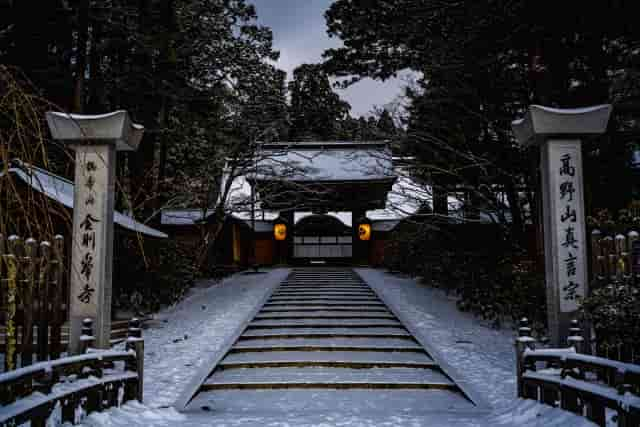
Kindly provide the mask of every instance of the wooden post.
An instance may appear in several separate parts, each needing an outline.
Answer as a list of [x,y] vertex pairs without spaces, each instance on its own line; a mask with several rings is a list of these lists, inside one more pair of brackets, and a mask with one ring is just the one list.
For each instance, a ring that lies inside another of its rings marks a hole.
[[16,307],[17,303],[16,299],[17,289],[18,260],[13,253],[14,242],[19,238],[14,235],[9,237],[7,248],[8,253],[3,255],[3,260],[5,264],[7,272],[6,304],[6,324],[5,341],[6,345],[5,352],[5,372],[16,369],[16,338],[17,334],[16,325]]
[[579,323],[577,319],[573,319],[571,322],[571,326],[569,330],[569,335],[567,338],[567,343],[569,347],[573,347],[577,353],[584,353],[584,338],[582,335],[582,331]]
[[605,251],[607,266],[608,276],[606,277],[610,280],[616,280],[616,265],[615,242],[614,237],[608,236],[604,238],[605,247]]
[[136,371],[138,376],[137,398],[141,403],[143,400],[143,388],[144,366],[144,342],[142,335],[140,320],[136,318],[132,318],[129,323],[128,336],[126,346],[127,350],[134,350],[136,357],[136,366],[127,366],[127,369],[134,370]]
[[51,326],[50,349],[51,358],[58,358],[62,350],[61,339],[61,328],[64,321],[62,307],[63,303],[64,283],[64,270],[65,266],[64,261],[64,238],[59,234],[54,237],[52,267],[49,282],[51,286],[47,290],[51,296],[51,318],[50,322]]
[[619,234],[615,236],[615,243],[616,265],[616,280],[621,281],[625,278],[626,262],[626,238],[623,234]]
[[517,376],[517,389],[518,397],[524,397],[524,392],[522,376],[524,373],[524,363],[523,356],[526,349],[534,349],[536,340],[531,335],[531,330],[528,319],[525,317],[520,320],[519,335],[515,342]]
[[628,244],[629,261],[630,269],[630,274],[634,280],[640,279],[640,253],[634,253],[634,250],[637,245],[635,244],[639,239],[640,237],[638,232],[634,230],[630,230],[627,236]]
[[592,271],[593,279],[598,280],[603,275],[600,262],[601,256],[600,244],[601,234],[600,230],[594,229],[591,234],[591,243],[592,267]]
[[35,239],[30,238],[25,241],[25,255],[23,259],[24,267],[24,273],[22,283],[23,322],[22,335],[22,349],[21,354],[22,366],[30,365],[33,361],[33,338],[34,314],[35,300],[34,296],[36,269],[37,243]]
[[[4,309],[7,305],[6,300],[6,291],[8,279],[4,273],[4,264],[3,257],[6,253],[6,248],[4,235],[0,233],[0,309]],[[5,344],[0,346],[0,353],[6,354],[5,346],[6,348],[6,336],[5,338]]]
[[599,426],[606,426],[606,411],[605,406],[600,403],[599,401],[595,400],[591,400],[587,406],[587,413],[586,415],[587,419],[593,422]]
[[[26,265],[25,264],[25,250],[24,241],[20,236],[15,236],[15,239],[11,239],[9,243],[11,253],[15,256],[17,269],[16,277],[15,304],[16,309],[15,316],[16,351],[16,369],[24,365],[24,361],[21,356],[18,359],[18,356],[22,352],[24,340],[24,314],[25,310],[24,291],[25,285],[24,281]],[[18,342],[18,337],[21,340]]]
[[95,339],[93,332],[93,320],[90,318],[85,318],[82,322],[81,335],[79,339],[80,345],[79,350],[81,354],[87,353],[88,349],[93,346]]
[[49,341],[48,336],[48,315],[47,311],[48,301],[47,282],[48,284],[49,265],[51,254],[51,246],[49,242],[45,241],[40,243],[39,275],[37,287],[38,301],[38,324],[37,357],[39,361],[44,361],[48,360],[49,353],[48,348]]

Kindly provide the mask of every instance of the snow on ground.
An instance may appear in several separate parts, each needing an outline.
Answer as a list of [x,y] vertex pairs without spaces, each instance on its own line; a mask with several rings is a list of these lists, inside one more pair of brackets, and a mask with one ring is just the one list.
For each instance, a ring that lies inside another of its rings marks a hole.
[[423,330],[428,330],[428,337],[445,361],[476,388],[494,408],[510,403],[516,393],[514,333],[508,329],[497,330],[486,326],[470,313],[462,313],[455,307],[455,298],[446,296],[443,291],[419,284],[414,280],[384,273],[380,270],[368,269],[356,269],[362,278],[377,292],[403,312],[414,326]]
[[151,407],[171,406],[201,366],[208,361],[210,355],[220,349],[236,331],[242,322],[288,273],[289,269],[275,269],[266,274],[237,274],[209,287],[196,287],[190,295],[174,308],[164,311],[157,315],[152,327],[144,331],[145,349],[145,377],[144,388],[145,404]]
[[173,309],[161,313],[157,323],[145,332],[145,403],[129,402],[122,407],[89,415],[84,421],[84,426],[103,427],[183,426],[188,427],[216,426],[220,427],[245,426],[292,427],[318,426],[367,427],[416,427],[420,426],[441,427],[459,426],[470,427],[504,426],[509,427],[586,427],[595,425],[581,417],[531,401],[515,399],[515,366],[513,344],[514,335],[511,331],[488,328],[471,315],[458,311],[453,300],[440,291],[418,284],[414,280],[386,274],[378,270],[368,269],[357,270],[369,284],[397,309],[402,310],[413,326],[427,331],[432,344],[444,359],[490,403],[494,410],[487,416],[441,412],[424,414],[388,413],[382,408],[376,412],[340,412],[336,409],[329,412],[285,413],[272,409],[261,412],[244,412],[192,411],[181,413],[170,407],[208,357],[228,341],[241,323],[286,274],[286,269],[273,270],[267,275],[236,275],[207,289],[199,289]]

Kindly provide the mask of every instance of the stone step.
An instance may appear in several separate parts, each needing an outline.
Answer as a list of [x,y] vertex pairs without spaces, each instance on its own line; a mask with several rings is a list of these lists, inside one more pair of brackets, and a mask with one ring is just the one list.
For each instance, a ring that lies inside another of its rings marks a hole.
[[248,331],[239,337],[239,342],[246,341],[263,340],[296,339],[338,339],[342,338],[349,339],[368,339],[366,338],[377,339],[381,338],[390,339],[400,339],[414,342],[414,338],[406,331],[399,330],[392,332],[371,333],[371,329],[364,332],[353,332],[353,331],[341,333],[318,333],[306,332],[298,333],[295,331],[288,333],[278,333],[274,334],[267,330],[258,330],[254,331]]
[[423,362],[425,363],[415,362],[376,361],[364,362],[350,360],[346,361],[329,361],[307,360],[248,362],[222,362],[217,366],[217,370],[242,369],[267,368],[331,368],[354,369],[394,368],[434,369],[439,369],[435,362]]
[[271,299],[278,298],[331,298],[340,297],[344,298],[348,297],[361,298],[377,298],[377,295],[372,292],[325,292],[321,291],[309,292],[297,292],[275,292],[272,296],[271,294]]
[[353,275],[344,275],[332,274],[328,273],[326,274],[297,274],[288,277],[285,281],[300,280],[348,280],[362,282],[359,278]]
[[316,289],[303,290],[295,289],[277,289],[275,293],[278,294],[286,294],[309,295],[314,295],[318,294],[323,295],[348,295],[353,294],[360,295],[364,294],[369,295],[377,295],[370,289],[325,289],[320,287]]
[[316,313],[321,314],[340,313],[344,314],[359,313],[391,313],[385,308],[365,308],[357,309],[353,307],[337,307],[319,306],[315,307],[311,306],[307,307],[298,307],[294,306],[293,308],[281,307],[283,308],[263,308],[259,313]]
[[397,347],[423,349],[422,347],[413,340],[409,340],[405,337],[388,337],[384,336],[376,337],[322,337],[310,336],[308,337],[298,337],[259,339],[241,340],[236,343],[233,348],[237,349],[244,348],[269,347],[296,346],[304,345],[320,347],[323,346],[331,346],[340,347],[351,346],[370,347],[374,346],[379,347]]
[[379,300],[375,294],[357,293],[329,293],[317,292],[312,294],[290,293],[275,293],[271,296],[270,300],[279,299],[302,299],[306,300],[312,298],[339,298],[348,299],[352,298],[361,299],[367,298],[367,300]]
[[363,283],[363,281],[356,277],[347,275],[339,275],[324,274],[320,275],[297,275],[289,277],[283,281],[284,283],[296,281],[330,281],[328,280],[345,281]]
[[[414,416],[421,414],[425,415],[438,411],[437,424],[450,426],[459,425],[460,419],[459,412],[474,410],[474,405],[458,393],[450,390],[426,389],[373,390],[353,389],[280,389],[273,390],[266,389],[256,390],[219,390],[202,393],[192,401],[187,410],[193,412],[205,407],[219,413],[264,414],[305,414],[344,414],[345,419],[352,419],[363,414],[368,414],[374,417],[395,414],[400,418],[405,415]],[[311,418],[317,422],[300,422],[300,425],[321,425],[317,418]],[[339,425],[338,421],[334,420],[333,425]]]
[[376,347],[370,347],[366,351],[363,346],[362,351],[337,349],[319,351],[285,350],[248,352],[242,351],[235,351],[226,355],[222,362],[237,363],[244,363],[274,361],[344,361],[367,362],[375,361],[378,362],[403,362],[426,363],[433,362],[432,358],[422,349],[407,348],[406,351],[391,351],[383,350],[383,347],[377,347],[378,351],[374,351]]
[[351,328],[343,326],[329,327],[315,327],[303,326],[301,327],[288,328],[286,327],[262,327],[252,328],[248,327],[241,337],[250,336],[281,335],[292,335],[296,334],[300,335],[323,334],[341,335],[354,334],[360,335],[367,334],[379,334],[384,335],[389,334],[406,333],[410,335],[403,326],[369,326],[361,328]]
[[341,302],[345,303],[364,302],[379,302],[380,300],[376,297],[356,297],[352,296],[348,297],[309,297],[279,296],[269,298],[269,303],[278,302],[317,302]]
[[338,327],[342,328],[359,327],[397,326],[401,326],[400,322],[394,319],[352,319],[347,322],[339,319],[324,319],[320,320],[310,319],[300,319],[284,320],[253,320],[249,325],[250,328],[262,326],[279,327],[321,327]]
[[355,286],[346,287],[328,286],[300,287],[302,288],[295,287],[281,286],[276,289],[277,292],[300,292],[304,293],[329,292],[368,292],[373,293],[371,288]]
[[[293,385],[318,384],[337,384],[339,389],[341,384],[356,384],[361,387],[367,384],[376,384],[381,388],[382,383],[392,387],[397,384],[405,384],[426,385],[433,384],[437,387],[446,385],[453,388],[454,384],[444,375],[437,370],[420,368],[380,368],[360,369],[321,367],[299,368],[294,367],[290,368],[245,368],[215,371],[204,384],[288,384]],[[359,388],[346,386],[345,388]],[[396,387],[400,388],[412,388],[410,387]]]
[[301,318],[305,317],[308,318],[321,316],[325,317],[336,316],[340,318],[345,318],[363,316],[376,316],[376,318],[394,318],[392,314],[384,309],[372,310],[362,310],[352,309],[336,310],[332,309],[328,310],[324,309],[288,309],[284,308],[275,311],[270,309],[262,310],[258,313],[257,317],[264,319],[267,315],[271,318],[278,318],[295,316]]
[[300,320],[311,319],[315,320],[322,319],[347,319],[351,320],[366,319],[374,319],[378,320],[387,319],[397,319],[392,314],[365,314],[361,313],[347,314],[335,314],[337,313],[329,314],[296,314],[290,313],[288,314],[260,314],[254,318],[254,321],[261,320]]
[[343,282],[329,281],[325,282],[319,281],[307,281],[303,282],[294,282],[282,283],[279,287],[304,288],[322,288],[326,287],[347,288],[354,288],[363,289],[370,288],[366,285],[361,283],[353,282]]
[[372,292],[370,288],[362,287],[328,287],[319,286],[315,287],[305,287],[301,288],[293,287],[281,287],[276,290],[279,292],[328,292]]
[[412,346],[401,347],[403,346],[360,346],[354,345],[340,346],[322,345],[316,346],[303,344],[301,345],[265,346],[260,346],[256,347],[250,346],[234,347],[229,350],[228,354],[249,353],[262,353],[285,352],[339,352],[343,353],[356,352],[375,352],[398,353],[424,353],[423,348]]
[[299,277],[295,278],[291,278],[280,283],[282,284],[303,283],[311,283],[315,284],[320,283],[331,283],[344,284],[346,283],[351,284],[355,284],[364,285],[365,283],[359,280],[353,278],[319,277],[314,278],[310,277]]
[[276,379],[273,381],[260,381],[245,382],[233,381],[217,381],[205,382],[201,387],[201,391],[226,390],[269,390],[292,389],[341,389],[385,390],[396,389],[408,390],[425,389],[430,389],[457,391],[458,387],[451,383],[423,382],[400,382],[396,380],[390,379],[378,381],[338,382],[314,382],[310,380],[303,382],[283,382]]
[[362,281],[354,278],[346,278],[328,277],[323,276],[319,277],[302,277],[290,278],[282,282],[282,284],[299,283],[327,283],[329,282],[342,283],[365,284]]
[[355,302],[351,303],[329,302],[324,303],[310,302],[312,303],[299,302],[290,304],[286,303],[267,303],[262,307],[269,308],[273,308],[290,307],[294,308],[309,307],[340,307],[344,308],[348,307],[355,308],[387,308],[381,301],[373,302]]

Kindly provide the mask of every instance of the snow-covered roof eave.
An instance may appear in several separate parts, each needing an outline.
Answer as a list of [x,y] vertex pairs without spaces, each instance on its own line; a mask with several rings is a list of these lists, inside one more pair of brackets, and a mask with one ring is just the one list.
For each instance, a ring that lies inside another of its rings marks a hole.
[[[70,181],[40,168],[22,163],[23,168],[17,167],[12,167],[7,170],[18,177],[24,182],[39,192],[67,207],[73,210],[74,198],[73,194],[74,188],[74,184]],[[168,238],[168,235],[136,221],[133,218],[114,210],[114,223],[128,230],[138,233],[157,238]],[[28,169],[32,173],[27,173],[24,169]],[[0,178],[4,173],[0,172]]]

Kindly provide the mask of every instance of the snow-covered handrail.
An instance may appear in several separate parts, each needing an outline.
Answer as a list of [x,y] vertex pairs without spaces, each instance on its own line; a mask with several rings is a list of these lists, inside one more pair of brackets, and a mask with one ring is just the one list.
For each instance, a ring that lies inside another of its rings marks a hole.
[[600,426],[607,426],[606,408],[617,412],[618,426],[640,426],[640,366],[611,360],[599,357],[581,354],[583,340],[577,322],[573,321],[571,335],[568,339],[570,347],[558,349],[535,349],[535,340],[530,336],[527,319],[521,320],[520,335],[516,340],[518,387],[518,397],[533,399],[552,406],[559,406],[563,409],[586,417]]
[[88,319],[83,322],[83,335],[81,339],[87,353],[39,363],[12,371],[0,374],[0,427],[20,425],[28,422],[32,425],[60,425],[65,422],[77,423],[81,421],[82,415],[114,406],[119,406],[125,401],[136,399],[142,401],[142,387],[144,343],[141,336],[139,320],[131,319],[125,351],[88,349],[94,340],[91,330],[91,323]]

